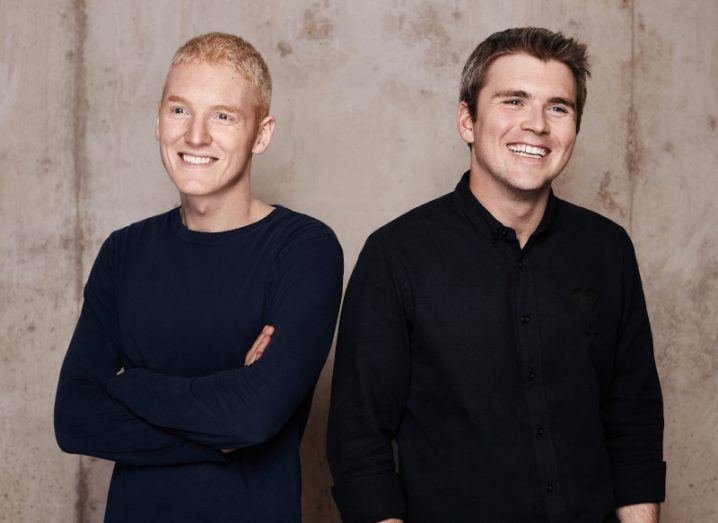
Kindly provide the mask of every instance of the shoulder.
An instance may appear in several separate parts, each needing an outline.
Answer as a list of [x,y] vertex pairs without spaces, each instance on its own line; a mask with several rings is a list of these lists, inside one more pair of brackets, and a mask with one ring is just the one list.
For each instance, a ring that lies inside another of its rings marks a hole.
[[329,237],[336,240],[336,236],[332,229],[325,223],[313,217],[278,205],[274,212],[278,213],[277,218],[272,225],[281,233],[282,237],[289,241],[301,239],[310,239],[320,237]]
[[632,245],[629,236],[624,227],[612,220],[594,211],[566,201],[556,197],[557,203],[557,212],[560,222],[559,226],[564,227],[579,235],[591,241],[599,240],[608,247],[620,247],[624,248]]
[[106,241],[111,243],[117,248],[131,244],[142,242],[166,233],[172,224],[175,215],[178,211],[176,207],[171,210],[148,218],[146,218],[132,223],[116,230],[111,233]]
[[635,248],[625,228],[612,220],[596,212],[557,198],[556,221],[555,225],[559,237],[566,239],[570,244],[563,244],[566,249],[583,251],[584,255],[597,260],[601,260],[608,267],[612,267],[617,271],[621,271],[627,268],[633,271],[637,264]]
[[445,229],[447,225],[455,220],[457,216],[453,208],[453,193],[449,193],[412,209],[389,222],[376,230],[369,237],[366,243],[375,243],[388,245],[405,240],[410,240],[427,235],[435,235]]
[[278,205],[274,213],[278,213],[274,220],[270,222],[272,241],[277,243],[277,260],[300,252],[302,246],[309,246],[336,252],[341,256],[342,251],[341,246],[334,231],[325,223],[313,217]]
[[108,236],[104,241],[99,251],[98,258],[103,258],[110,259],[114,261],[126,254],[128,250],[132,250],[139,246],[154,244],[158,237],[167,233],[172,224],[173,213],[177,213],[177,208],[142,220],[137,221],[113,231]]

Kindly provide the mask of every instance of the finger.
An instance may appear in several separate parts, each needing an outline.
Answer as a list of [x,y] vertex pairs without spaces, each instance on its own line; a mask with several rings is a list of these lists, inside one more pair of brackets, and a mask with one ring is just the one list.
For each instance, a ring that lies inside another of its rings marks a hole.
[[263,338],[264,334],[264,328],[259,334],[255,340],[250,348],[249,352],[255,351],[257,347]]
[[265,334],[260,342],[257,347],[256,352],[261,353],[263,353],[266,348],[270,342],[271,340],[271,334]]
[[253,354],[250,364],[255,362],[261,358],[267,345],[269,341],[270,337],[265,335],[265,336],[256,349]]
[[265,335],[265,336],[258,346],[253,355],[252,362],[253,363],[262,357],[267,346],[272,336]]
[[271,340],[271,337],[274,332],[274,326],[265,326],[264,334],[262,338],[259,342],[253,355],[250,364],[251,364],[261,358]]
[[265,325],[245,356],[244,365],[250,365],[254,361],[256,352],[258,348],[262,342],[269,326]]
[[256,352],[257,344],[256,346],[257,341],[250,349],[245,356],[245,359],[244,364],[247,365],[251,364],[252,361]]

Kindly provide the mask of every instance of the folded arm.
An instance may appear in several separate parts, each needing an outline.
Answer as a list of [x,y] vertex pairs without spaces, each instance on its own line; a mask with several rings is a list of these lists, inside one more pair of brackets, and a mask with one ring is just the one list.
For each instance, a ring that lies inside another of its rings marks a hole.
[[250,365],[195,378],[175,377],[138,368],[130,369],[114,378],[108,386],[109,393],[135,413],[152,424],[164,428],[193,441],[219,449],[239,448],[261,443],[277,433],[286,423],[301,403],[313,389],[330,349],[341,295],[343,264],[341,249],[335,238],[329,234],[304,241],[279,257],[273,269],[269,292],[267,322],[274,327],[270,348]]
[[56,398],[54,419],[56,438],[61,449],[69,453],[88,455],[134,465],[166,465],[207,461],[224,462],[224,457],[217,450],[195,443],[147,423],[106,393],[106,385],[122,366],[119,348],[120,341],[115,300],[110,238],[104,245],[96,261],[85,289],[85,302],[75,331],[62,366]]

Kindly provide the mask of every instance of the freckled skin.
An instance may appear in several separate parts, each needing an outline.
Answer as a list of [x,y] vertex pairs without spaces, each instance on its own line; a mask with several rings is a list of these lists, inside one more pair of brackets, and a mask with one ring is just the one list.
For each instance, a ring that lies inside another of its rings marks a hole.
[[[258,142],[258,126],[253,87],[232,68],[227,66],[203,64],[186,64],[173,67],[168,77],[165,94],[159,108],[156,134],[163,163],[172,181],[183,195],[231,197],[231,193],[240,193],[246,190],[253,152],[257,153],[263,144]],[[188,153],[200,156],[210,156],[216,160],[205,166],[186,165],[178,153]],[[240,112],[228,111],[225,107],[236,107]]]

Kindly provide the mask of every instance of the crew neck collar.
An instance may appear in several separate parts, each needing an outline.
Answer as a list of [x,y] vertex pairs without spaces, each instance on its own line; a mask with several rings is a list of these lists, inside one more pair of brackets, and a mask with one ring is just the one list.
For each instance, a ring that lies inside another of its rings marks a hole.
[[224,231],[214,232],[195,231],[186,227],[181,218],[180,205],[171,211],[171,220],[173,227],[180,236],[188,240],[203,243],[216,243],[226,241],[232,238],[247,234],[262,228],[277,219],[277,217],[285,213],[286,209],[279,205],[273,204],[274,209],[264,217],[257,221],[241,227]]

